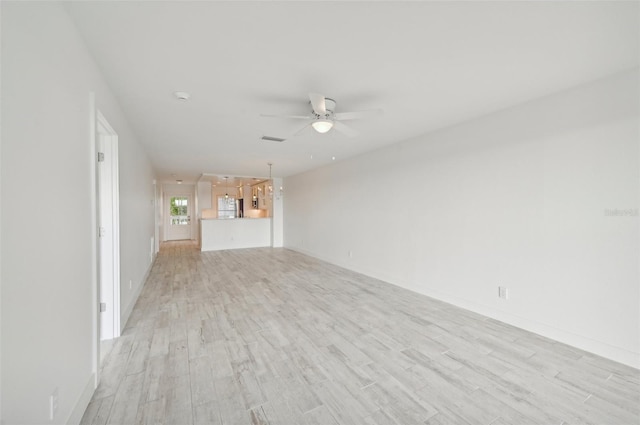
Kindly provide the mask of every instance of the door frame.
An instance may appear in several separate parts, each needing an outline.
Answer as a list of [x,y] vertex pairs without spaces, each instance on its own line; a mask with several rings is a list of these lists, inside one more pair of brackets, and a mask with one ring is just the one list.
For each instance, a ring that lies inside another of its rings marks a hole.
[[[165,228],[163,241],[182,240],[194,240],[194,220],[193,220],[195,209],[194,200],[195,196],[191,191],[187,190],[183,192],[174,190],[163,192],[164,203],[163,201],[163,214],[165,218],[164,221]],[[171,197],[186,197],[189,199],[188,203],[190,224],[188,239],[170,239],[171,220],[171,216],[169,213]]]
[[[98,335],[99,341],[119,337],[121,333],[120,302],[120,267],[119,202],[118,151],[118,135],[100,111],[96,109],[96,133],[95,137],[96,161],[96,189],[98,234],[97,241],[98,315]],[[106,312],[100,312],[100,307],[105,291],[112,297],[112,305],[107,307]],[[101,249],[101,238],[110,238],[110,249],[105,250]],[[103,335],[102,322],[107,319],[111,324],[108,335]],[[104,264],[109,265],[109,278],[105,279],[102,272]],[[111,231],[106,233],[101,237],[101,224],[105,224]],[[103,152],[108,161],[98,163],[99,152]],[[105,165],[103,178],[100,169],[101,165]],[[102,217],[107,217],[108,223],[102,223]],[[102,178],[106,180],[102,188],[100,183]]]

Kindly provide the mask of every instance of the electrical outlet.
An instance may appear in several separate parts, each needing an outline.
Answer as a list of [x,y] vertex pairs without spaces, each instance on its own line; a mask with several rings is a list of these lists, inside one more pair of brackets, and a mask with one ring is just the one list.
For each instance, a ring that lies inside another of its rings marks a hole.
[[56,414],[57,414],[59,399],[59,391],[57,387],[50,396],[50,405],[49,414],[50,412],[49,418],[52,422],[54,419]]
[[501,286],[499,286],[498,289],[498,297],[506,300],[508,299],[508,288]]

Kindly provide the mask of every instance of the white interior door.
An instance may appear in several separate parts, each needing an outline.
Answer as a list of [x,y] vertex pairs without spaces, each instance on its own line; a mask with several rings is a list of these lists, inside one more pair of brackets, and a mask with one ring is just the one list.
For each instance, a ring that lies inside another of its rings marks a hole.
[[167,213],[168,218],[167,233],[167,240],[186,240],[191,239],[191,221],[192,199],[192,195],[180,194],[167,195]]
[[120,335],[120,281],[119,258],[119,204],[117,135],[109,125],[101,114],[98,113],[96,145],[98,156],[97,168],[98,234],[98,269],[100,312],[100,340],[112,339]]

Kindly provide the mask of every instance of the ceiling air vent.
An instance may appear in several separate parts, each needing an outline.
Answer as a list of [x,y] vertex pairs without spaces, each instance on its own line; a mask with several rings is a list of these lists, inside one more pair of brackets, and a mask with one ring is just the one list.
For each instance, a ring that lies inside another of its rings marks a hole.
[[282,142],[286,140],[286,139],[274,137],[268,136],[263,136],[262,135],[261,140],[265,141]]

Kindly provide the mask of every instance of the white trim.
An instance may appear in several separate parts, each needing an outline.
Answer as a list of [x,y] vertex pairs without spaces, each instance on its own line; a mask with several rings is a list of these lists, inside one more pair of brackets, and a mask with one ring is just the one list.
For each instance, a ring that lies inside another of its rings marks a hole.
[[96,374],[92,373],[88,380],[86,385],[74,407],[69,417],[66,422],[67,425],[77,425],[80,423],[83,416],[92,398],[96,388],[95,383],[97,379]]
[[111,181],[110,204],[111,202],[112,253],[111,253],[113,260],[112,268],[113,284],[113,304],[112,309],[114,338],[120,336],[121,323],[120,294],[120,244],[119,231],[120,227],[119,222],[119,185],[118,162],[118,135],[105,118],[101,112],[97,109],[96,114],[98,131],[101,127],[108,133],[102,137],[105,144],[104,148],[106,154],[110,155],[111,159],[108,163],[112,165],[110,171]]
[[97,265],[98,259],[97,220],[97,168],[95,159],[97,154],[96,149],[97,132],[96,119],[95,93],[91,92],[89,96],[89,152],[90,156],[89,160],[90,168],[89,178],[90,182],[91,220],[90,234],[92,251],[91,260],[91,290],[92,332],[92,374],[95,380],[94,385],[96,389],[99,382],[100,337],[99,332],[99,288],[98,269]]
[[153,204],[154,210],[154,258],[158,254],[161,238],[161,223],[160,212],[161,208],[159,207],[161,204],[161,185],[158,184],[156,179],[153,180],[154,194]]
[[125,326],[127,322],[144,287],[152,269],[156,259],[157,255],[154,254],[154,257],[146,271],[142,279],[141,283],[135,286],[136,290],[131,299],[131,303],[123,309],[124,315],[121,322],[123,327],[119,329],[119,334],[123,331]]

